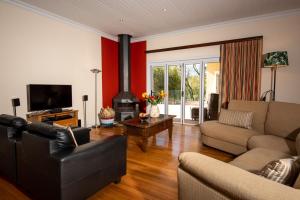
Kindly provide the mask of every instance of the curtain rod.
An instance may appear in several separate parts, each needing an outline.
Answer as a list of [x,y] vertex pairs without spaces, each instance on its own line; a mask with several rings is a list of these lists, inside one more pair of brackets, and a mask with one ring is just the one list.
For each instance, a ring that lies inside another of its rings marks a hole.
[[150,50],[144,51],[148,54],[151,53],[155,53],[162,52],[178,50],[187,49],[203,47],[219,45],[228,43],[239,42],[251,40],[258,40],[263,38],[263,36],[256,36],[254,37],[241,38],[237,39],[227,40],[212,42],[198,44],[188,45],[173,47],[157,49]]

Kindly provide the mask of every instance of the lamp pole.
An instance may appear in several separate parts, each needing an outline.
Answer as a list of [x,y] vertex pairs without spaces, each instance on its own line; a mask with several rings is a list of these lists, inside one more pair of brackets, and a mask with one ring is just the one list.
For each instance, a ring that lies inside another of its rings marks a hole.
[[93,69],[90,70],[90,71],[95,74],[95,123],[93,127],[93,128],[97,128],[98,127],[97,124],[97,89],[98,91],[97,86],[97,77],[98,73],[99,73],[102,71],[96,68]]

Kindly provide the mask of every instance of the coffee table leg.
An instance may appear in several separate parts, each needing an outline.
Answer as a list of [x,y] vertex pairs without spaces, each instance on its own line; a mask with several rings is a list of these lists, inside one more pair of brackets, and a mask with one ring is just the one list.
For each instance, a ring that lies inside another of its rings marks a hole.
[[173,123],[168,129],[169,139],[172,139],[173,125]]
[[148,142],[147,131],[145,128],[142,133],[142,137],[141,146],[142,151],[146,152],[147,150]]
[[146,137],[142,137],[142,142],[141,147],[142,151],[147,152],[148,140],[148,138]]

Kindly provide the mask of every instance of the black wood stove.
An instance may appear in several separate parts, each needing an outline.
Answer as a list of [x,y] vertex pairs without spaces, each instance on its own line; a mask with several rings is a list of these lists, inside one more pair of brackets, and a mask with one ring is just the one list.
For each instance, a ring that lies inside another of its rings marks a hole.
[[119,121],[123,121],[123,120],[132,118],[137,116],[139,112],[139,101],[137,97],[133,94],[131,92],[131,82],[130,84],[131,79],[130,70],[131,70],[130,63],[130,42],[131,36],[126,34],[121,34],[117,37],[119,37],[119,91],[118,95],[113,98],[113,107],[116,113],[116,120]]

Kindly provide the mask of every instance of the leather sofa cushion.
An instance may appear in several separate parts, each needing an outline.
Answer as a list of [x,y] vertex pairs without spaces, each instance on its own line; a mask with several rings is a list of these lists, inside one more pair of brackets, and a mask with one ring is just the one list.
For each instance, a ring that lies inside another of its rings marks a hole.
[[289,138],[293,140],[295,140],[297,135],[292,133],[296,130],[300,128],[300,104],[289,103],[279,102],[271,102],[269,105],[269,109],[266,122],[265,129],[265,133],[268,134],[276,135],[285,138]]
[[247,147],[247,143],[250,137],[255,136],[253,135],[258,135],[259,133],[253,130],[226,125],[222,124],[217,121],[208,121],[206,122],[201,124],[200,127],[201,133],[212,138],[235,144],[242,146]]
[[265,121],[268,109],[268,104],[267,102],[257,101],[249,101],[235,100],[231,100],[228,106],[229,111],[230,110],[247,111],[252,112],[254,113],[252,127],[255,130],[261,133],[265,133],[264,132]]
[[258,148],[258,147],[270,149],[283,152],[288,154],[295,155],[297,154],[295,144],[295,142],[291,140],[285,139],[284,138],[273,135],[258,135],[250,138],[248,142],[248,148],[251,149]]
[[283,158],[289,158],[292,156],[291,155],[278,151],[268,149],[260,148],[255,148],[239,156],[232,161],[231,160],[230,164],[245,170],[250,171],[256,171],[260,170],[267,164],[271,161]]
[[0,124],[8,126],[13,127],[19,130],[19,129],[23,129],[27,124],[26,120],[22,118],[18,117],[5,114],[1,114],[0,117]]
[[74,143],[72,138],[66,129],[59,128],[45,123],[41,123],[35,122],[30,124],[29,124],[27,128],[28,132],[51,139],[55,140],[55,145],[56,151],[68,148],[74,148],[76,147]]

